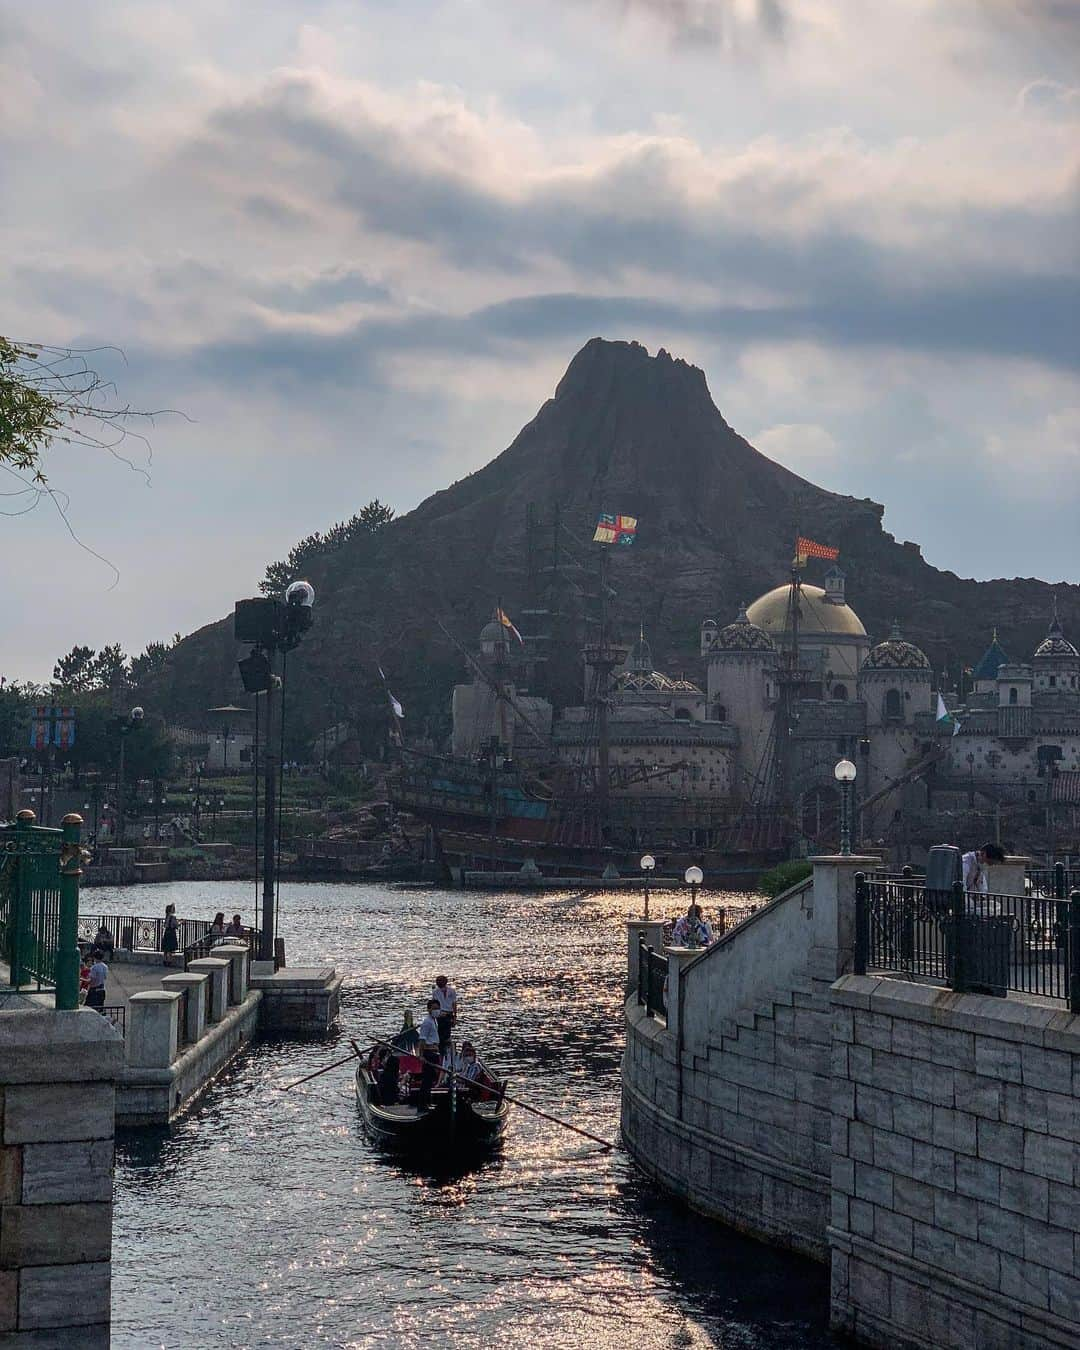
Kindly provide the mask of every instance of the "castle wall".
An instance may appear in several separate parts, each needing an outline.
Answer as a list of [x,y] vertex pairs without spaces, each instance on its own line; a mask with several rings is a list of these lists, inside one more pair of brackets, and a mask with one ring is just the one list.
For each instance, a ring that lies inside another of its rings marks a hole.
[[769,741],[775,714],[773,700],[770,696],[768,672],[776,657],[771,652],[717,652],[708,660],[707,677],[708,708],[712,717],[718,717],[718,705],[724,712],[724,720],[737,727],[739,742],[733,765],[732,791],[739,797],[746,797],[753,786]]

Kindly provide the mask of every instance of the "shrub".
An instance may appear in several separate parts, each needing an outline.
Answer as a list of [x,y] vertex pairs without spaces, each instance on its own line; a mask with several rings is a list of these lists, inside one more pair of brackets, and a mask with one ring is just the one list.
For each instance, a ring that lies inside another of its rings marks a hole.
[[812,874],[812,864],[804,860],[791,860],[782,863],[762,874],[759,880],[759,889],[770,898],[774,898],[790,887],[804,880]]

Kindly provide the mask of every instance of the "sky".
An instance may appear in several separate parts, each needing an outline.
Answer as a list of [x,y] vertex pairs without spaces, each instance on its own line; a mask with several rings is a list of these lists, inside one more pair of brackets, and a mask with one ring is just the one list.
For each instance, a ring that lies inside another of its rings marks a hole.
[[13,584],[1,598],[3,673],[42,680],[73,643],[121,642],[129,652],[223,616],[294,543],[379,497],[401,512],[495,457],[550,394],[573,353],[595,334],[662,346],[702,367],[724,418],[762,451],[826,488],[886,503],[885,528],[920,543],[929,562],[967,576],[1079,581],[1080,433],[1080,6],[1072,0],[323,0],[185,0],[185,4],[44,0],[0,16],[0,330],[13,339],[96,350],[88,358],[131,407],[163,413],[114,454],[63,443],[49,452],[49,474],[68,511],[49,501],[4,522]]

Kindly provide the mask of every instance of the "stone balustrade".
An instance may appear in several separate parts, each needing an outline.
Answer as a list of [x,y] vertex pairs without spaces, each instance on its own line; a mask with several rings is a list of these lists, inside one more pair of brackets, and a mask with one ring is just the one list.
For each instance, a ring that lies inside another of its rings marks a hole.
[[229,974],[231,963],[229,959],[214,957],[207,957],[189,961],[188,972],[208,975],[208,1001],[207,1020],[211,1025],[221,1022],[225,1016],[228,1006],[228,996]]
[[185,1015],[185,1025],[177,1031],[182,1031],[182,1038],[189,1045],[198,1042],[204,1034],[207,1024],[207,1009],[209,986],[209,975],[204,972],[190,971],[172,974],[164,977],[160,983],[165,991],[174,991],[182,995],[186,992]]

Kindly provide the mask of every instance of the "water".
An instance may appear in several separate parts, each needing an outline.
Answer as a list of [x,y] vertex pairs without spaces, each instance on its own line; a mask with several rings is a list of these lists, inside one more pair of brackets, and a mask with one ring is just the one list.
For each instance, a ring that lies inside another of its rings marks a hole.
[[[700,1219],[651,1188],[622,1150],[609,1153],[518,1109],[500,1155],[471,1170],[438,1176],[379,1154],[362,1133],[347,1066],[284,1094],[280,1086],[341,1056],[351,1035],[364,1043],[398,1026],[404,1007],[418,1009],[436,972],[450,974],[462,999],[461,1028],[521,1094],[607,1138],[617,1138],[625,919],[640,901],[609,894],[587,899],[394,889],[381,885],[289,885],[282,897],[282,925],[292,962],[333,963],[348,974],[339,1033],[325,1042],[264,1041],[248,1051],[172,1131],[127,1133],[118,1140],[113,1253],[113,1346],[120,1350],[166,1347],[415,1347],[440,1341],[455,1347],[548,1347],[571,1350],[719,1346],[752,1349],[828,1346],[825,1272]],[[85,893],[83,911],[155,915],[171,900],[183,918],[253,910],[250,883],[184,883]]]

